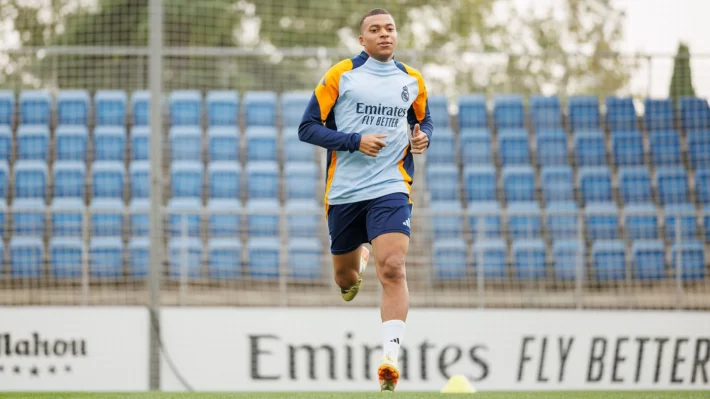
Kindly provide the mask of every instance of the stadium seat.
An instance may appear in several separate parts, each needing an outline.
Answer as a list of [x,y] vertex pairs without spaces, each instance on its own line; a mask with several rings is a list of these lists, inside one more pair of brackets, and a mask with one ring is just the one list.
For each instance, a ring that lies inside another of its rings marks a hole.
[[610,280],[622,280],[626,278],[625,253],[625,246],[623,242],[618,240],[601,240],[593,243],[591,251],[592,257],[593,276],[597,280],[603,281]]
[[208,128],[207,133],[207,145],[208,157],[210,162],[223,161],[238,162],[240,159],[240,137],[238,128],[235,126],[218,126]]
[[67,198],[55,198],[51,205],[52,225],[52,236],[57,237],[68,236],[77,237],[81,237],[83,228],[84,206],[82,200]]
[[170,126],[201,126],[202,100],[201,93],[196,90],[182,90],[171,92],[168,97],[170,117]]
[[448,129],[450,126],[449,120],[448,103],[446,96],[439,94],[429,94],[428,99],[428,105],[433,124],[436,128],[443,129]]
[[618,166],[641,165],[644,163],[644,156],[643,139],[639,131],[633,130],[635,131],[616,131],[612,132],[611,141],[612,139],[612,149],[614,157],[614,163]]
[[195,198],[202,199],[203,175],[203,167],[202,163],[193,161],[181,161],[172,163],[171,168],[171,176],[172,198]]
[[80,161],[85,162],[87,158],[88,138],[88,130],[86,126],[72,125],[59,125],[55,132],[55,142],[54,149],[56,161]]
[[515,276],[520,279],[538,279],[546,277],[546,255],[545,244],[542,239],[523,239],[512,242],[511,252]]
[[546,210],[546,224],[548,237],[553,240],[569,239],[573,237],[579,237],[580,233],[579,228],[579,214],[577,206],[574,202],[557,202],[553,203],[548,203]]
[[586,230],[586,238],[593,241],[602,240],[619,239],[619,211],[613,203],[595,203],[587,205],[584,211],[584,215]]
[[146,237],[137,237],[130,240],[128,246],[128,274],[132,277],[144,277],[148,275],[150,260],[150,240]]
[[453,201],[459,199],[459,176],[458,167],[453,164],[441,164],[428,166],[426,170],[427,184],[431,201]]
[[32,124],[48,126],[51,122],[52,118],[52,97],[48,90],[23,90],[19,96],[20,118],[19,123],[24,124],[32,125]]
[[120,238],[116,237],[104,237],[100,238],[92,238],[89,248],[90,267],[91,275],[95,277],[112,277],[114,278],[122,276],[123,258],[123,244]]
[[458,97],[459,107],[458,120],[459,118],[459,128],[462,132],[466,129],[488,129],[488,112],[486,102],[486,98],[484,94],[469,94],[467,95],[462,95]]
[[631,241],[640,240],[653,240],[658,239],[658,219],[656,206],[651,204],[635,204],[624,207],[624,224],[627,240]]
[[16,236],[28,236],[43,237],[45,232],[46,208],[43,200],[30,198],[15,202],[12,207],[13,221],[12,233]]
[[0,161],[8,161],[12,158],[10,158],[12,146],[12,133],[10,125],[0,125]]
[[0,160],[0,204],[6,204],[6,200],[8,196],[8,189],[10,177],[9,167],[7,161]]
[[529,143],[530,139],[528,133],[523,129],[506,129],[499,131],[498,137],[498,149],[500,160],[502,166],[517,165],[530,165],[530,148]]
[[597,167],[583,167],[578,170],[578,184],[580,188],[582,204],[598,202],[612,202],[612,193],[611,174],[608,168],[604,166]]
[[619,168],[618,175],[619,191],[622,203],[626,205],[634,203],[649,203],[652,201],[651,180],[649,170],[645,167],[641,166],[639,167],[623,167]]
[[12,90],[0,90],[0,126],[5,125],[12,126],[14,118],[13,117],[15,110],[15,96],[13,91]]
[[660,167],[656,169],[655,178],[655,183],[657,188],[659,203],[662,205],[682,203],[689,203],[689,194],[688,177],[685,168],[681,167]]
[[220,237],[239,237],[241,230],[242,206],[240,201],[236,199],[210,199],[207,205],[207,226],[208,234],[211,238]]
[[432,251],[433,269],[435,280],[453,280],[455,281],[466,278],[468,273],[467,266],[467,251],[465,241],[461,238],[449,238],[445,239],[437,239],[433,242]]
[[674,130],[663,130],[659,131],[650,132],[648,136],[651,162],[656,166],[677,166],[682,164],[680,138],[678,132]]
[[538,133],[543,129],[552,129],[557,130],[562,129],[562,121],[559,97],[555,96],[548,97],[537,95],[530,96],[530,115],[532,124],[534,128]]
[[[7,225],[7,221],[9,218],[8,206],[5,200],[0,200],[0,239],[4,235],[6,231],[10,231],[10,229]],[[0,246],[0,255],[4,253]]]
[[[681,273],[682,278],[686,280],[699,280],[705,278],[705,269],[706,261],[705,252],[702,244],[696,240],[673,245],[671,251],[671,265],[673,276],[676,276],[676,267],[680,264],[682,268]],[[680,262],[677,257],[680,256]]]
[[704,168],[695,170],[695,186],[697,201],[704,205],[710,205],[710,168]]
[[492,164],[492,151],[490,131],[486,128],[467,128],[460,130],[459,138],[460,142],[460,151],[461,159],[464,165],[488,165]]
[[170,234],[171,237],[182,237],[186,236],[193,237],[200,237],[201,225],[200,217],[202,205],[199,198],[189,197],[184,198],[172,198],[168,203]]
[[608,129],[613,132],[622,131],[637,130],[635,106],[631,97],[621,97],[610,96],[605,99],[606,111],[606,124]]
[[432,201],[429,205],[430,220],[433,237],[437,239],[462,237],[463,229],[462,214],[463,210],[459,201]]
[[273,199],[278,198],[279,188],[279,168],[277,162],[251,162],[247,164],[246,169],[247,177],[248,197],[252,199],[271,198]]
[[118,126],[103,126],[101,127],[97,127],[94,132],[94,161],[116,161],[123,162],[124,160],[126,137],[126,133],[125,128]]
[[189,237],[182,237],[178,238],[171,238],[168,243],[169,253],[169,274],[171,278],[178,279],[182,277],[195,278],[201,277],[202,255],[203,245],[199,238]]
[[540,208],[538,204],[534,202],[522,202],[509,205],[507,209],[507,227],[508,235],[514,239],[530,239],[542,237],[542,225]]
[[688,154],[690,162],[692,168],[710,167],[710,130],[704,130],[700,131],[687,132],[686,137],[688,148]]
[[496,95],[493,100],[494,104],[493,115],[496,129],[505,129],[507,128],[520,129],[524,128],[524,109],[522,96],[518,95]]
[[503,191],[506,203],[521,202],[535,201],[535,180],[534,171],[531,166],[504,166],[501,173]]
[[115,161],[111,162],[107,161],[105,162],[97,162],[92,165],[91,170],[93,179],[92,182],[93,198],[100,198],[123,199],[124,179],[124,163]]
[[680,239],[683,240],[694,239],[698,236],[697,233],[696,211],[694,206],[690,204],[670,204],[663,207],[664,223],[664,230],[666,239],[670,241],[675,241],[677,238],[677,229],[680,228]]
[[122,237],[123,233],[124,217],[124,207],[122,201],[117,198],[106,198],[102,199],[94,199],[90,205],[91,223],[91,233],[92,237]]
[[89,94],[87,90],[60,90],[57,95],[57,123],[60,125],[81,125],[86,126],[88,121],[90,98]]
[[586,131],[580,131],[575,133],[573,139],[574,143],[576,163],[578,167],[591,166],[601,166],[606,165],[606,147],[603,133],[598,130],[588,130]]
[[47,182],[48,176],[48,170],[46,162],[42,161],[17,161],[14,165],[14,194],[15,200],[32,198],[44,200],[46,195]]
[[182,161],[202,161],[202,137],[201,128],[198,126],[177,126],[170,129],[169,135],[171,159],[173,162]]
[[483,238],[499,238],[502,233],[501,209],[499,203],[494,200],[489,202],[478,202],[474,204],[470,204],[467,210],[468,224],[471,235],[474,239]]
[[132,237],[141,237],[148,236],[149,232],[149,221],[150,203],[148,199],[133,199],[129,205],[130,223],[130,233]]
[[215,162],[210,162],[207,167],[209,191],[209,199],[225,199],[236,200],[241,198],[241,165],[235,162],[219,161]]
[[127,95],[125,91],[119,90],[98,90],[94,96],[94,102],[95,120],[97,126],[124,126],[126,121],[125,117],[126,113]]
[[278,278],[279,274],[280,256],[281,243],[276,237],[250,237],[247,242],[248,264],[248,275],[253,278],[264,278],[269,279]]
[[[578,240],[559,240],[552,243],[552,260],[556,279],[561,280],[571,280],[576,279],[578,274],[585,277],[584,258],[583,249],[580,248],[580,244]],[[582,265],[578,265],[581,261]]]
[[599,102],[596,96],[570,96],[568,102],[568,112],[570,128],[574,132],[592,129],[598,130],[600,127],[600,121]]
[[674,123],[675,119],[672,99],[654,99],[646,98],[644,102],[645,113],[644,114],[644,123],[646,130],[651,132],[658,131],[665,131],[675,129]]
[[539,166],[566,165],[567,163],[567,136],[564,130],[558,129],[540,128],[536,135],[537,158]]
[[710,242],[710,205],[706,205],[703,209],[703,217],[702,221],[704,232],[706,242]]
[[137,126],[149,126],[150,109],[149,111],[150,103],[150,92],[146,91],[134,91],[131,98],[132,110],[132,115],[134,127]]
[[574,196],[573,173],[571,167],[567,166],[546,166],[541,169],[540,175],[542,190],[544,200],[547,204],[558,202],[567,202],[574,201]]
[[428,164],[432,165],[435,164],[452,164],[456,162],[456,155],[458,151],[456,149],[456,139],[453,131],[449,128],[436,128],[436,136],[437,144],[429,147],[429,148],[426,152],[426,157]]
[[484,279],[501,279],[506,277],[507,273],[507,264],[506,245],[504,239],[483,239],[476,240],[473,246],[473,258],[477,277],[482,271]]
[[308,143],[301,141],[298,135],[298,127],[286,127],[281,134],[283,157],[282,158],[286,162],[314,162],[316,150],[317,147]]
[[468,166],[464,168],[464,187],[466,194],[466,201],[469,202],[496,201],[497,188],[496,181],[496,169],[492,166]]
[[275,128],[263,126],[248,127],[245,133],[246,138],[247,158],[248,162],[267,161],[277,161],[277,133]]
[[239,279],[242,275],[242,245],[240,240],[236,239],[218,238],[220,239],[211,239],[208,243],[208,259],[207,263],[210,278],[219,280],[232,279]]
[[665,248],[663,242],[658,240],[642,240],[633,242],[631,249],[631,260],[635,278],[643,280],[652,279],[656,280],[665,278]]
[[284,164],[284,176],[286,188],[286,199],[314,199],[322,192],[317,165],[312,162],[303,163],[297,162]]
[[302,121],[303,115],[313,94],[312,92],[304,91],[293,91],[289,92],[284,92],[281,97],[281,112],[283,124],[284,127],[298,127]]
[[131,196],[131,200],[140,199],[147,199],[150,195],[150,166],[149,162],[143,161],[133,162],[129,165]]
[[83,242],[80,238],[74,237],[54,237],[49,241],[50,267],[52,276],[56,278],[73,278],[82,276],[82,264]]
[[322,246],[320,242],[317,238],[291,238],[288,243],[288,258],[290,277],[294,279],[315,279],[321,277],[321,263]]
[[148,128],[144,126],[137,127],[133,127],[131,131],[131,161],[148,161],[150,152],[149,148],[150,138],[150,132]]
[[279,235],[279,220],[280,208],[277,199],[260,199],[247,202],[247,227],[249,235],[253,237],[262,236],[270,236],[274,237]]
[[222,126],[237,127],[239,124],[239,98],[237,92],[233,91],[209,91],[206,96],[207,121],[208,127]]
[[680,116],[683,129],[687,132],[710,129],[710,108],[706,99],[691,97],[682,97],[679,102]]
[[47,161],[50,138],[49,128],[47,126],[39,125],[20,125],[17,130],[17,160],[36,160]]
[[41,238],[35,237],[23,237],[13,236],[10,240],[10,274],[12,277],[37,278],[42,276],[42,266],[44,263],[44,246]]
[[262,91],[249,91],[245,93],[243,100],[245,111],[246,125],[247,127],[256,126],[267,126],[272,127],[276,126],[276,112],[275,108],[276,104],[276,95],[274,92]]
[[299,199],[301,200],[287,200],[285,209],[287,217],[288,233],[290,237],[317,237],[319,229],[319,220],[321,220],[323,213],[323,208],[317,204],[315,200]]
[[75,198],[83,201],[85,192],[86,178],[86,168],[84,162],[68,161],[59,161],[54,164],[52,172],[53,176],[53,198]]

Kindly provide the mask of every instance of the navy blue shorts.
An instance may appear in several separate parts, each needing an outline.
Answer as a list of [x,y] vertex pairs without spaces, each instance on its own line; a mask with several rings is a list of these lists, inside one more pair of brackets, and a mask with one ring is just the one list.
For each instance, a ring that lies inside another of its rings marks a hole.
[[412,211],[412,206],[409,202],[409,195],[402,193],[394,193],[370,200],[338,205],[330,205],[328,209],[328,225],[331,244],[331,253],[335,255],[345,254],[353,251],[364,243],[369,243],[378,236],[387,233],[400,232],[410,236],[410,219]]

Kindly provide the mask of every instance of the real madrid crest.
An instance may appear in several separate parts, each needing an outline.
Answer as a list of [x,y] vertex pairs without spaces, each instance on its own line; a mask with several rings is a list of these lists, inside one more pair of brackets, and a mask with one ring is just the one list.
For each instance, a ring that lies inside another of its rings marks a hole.
[[404,86],[401,94],[401,98],[404,102],[408,102],[409,100],[409,94],[407,86]]

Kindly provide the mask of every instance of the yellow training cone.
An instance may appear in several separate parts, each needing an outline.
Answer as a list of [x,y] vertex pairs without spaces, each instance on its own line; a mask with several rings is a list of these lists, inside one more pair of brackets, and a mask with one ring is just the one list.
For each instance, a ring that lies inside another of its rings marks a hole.
[[475,393],[476,391],[465,376],[461,375],[453,375],[449,380],[446,385],[441,391],[441,393]]

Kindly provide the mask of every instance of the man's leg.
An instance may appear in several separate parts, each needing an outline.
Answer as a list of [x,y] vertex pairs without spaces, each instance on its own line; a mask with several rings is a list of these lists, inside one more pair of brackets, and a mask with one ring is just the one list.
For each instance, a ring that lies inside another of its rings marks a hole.
[[341,289],[341,291],[347,291],[357,284],[360,276],[361,268],[361,259],[364,251],[366,251],[369,257],[369,252],[363,245],[346,254],[332,255],[335,282]]
[[365,220],[367,202],[358,202],[356,203],[330,206],[328,213],[328,224],[331,241],[331,249],[334,271],[334,277],[336,284],[340,287],[342,298],[346,301],[352,301],[359,291],[361,282],[361,274],[366,267],[370,252],[361,244],[367,241],[366,218]]

